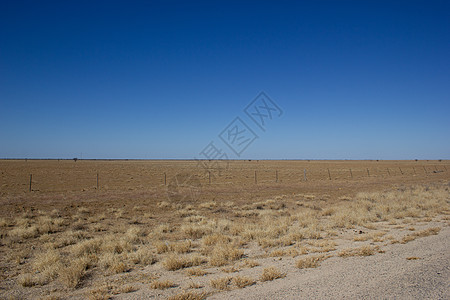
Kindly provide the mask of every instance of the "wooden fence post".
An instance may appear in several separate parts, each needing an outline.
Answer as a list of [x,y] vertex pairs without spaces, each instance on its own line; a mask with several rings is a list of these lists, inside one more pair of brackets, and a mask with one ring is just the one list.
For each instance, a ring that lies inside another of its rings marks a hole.
[[367,167],[367,172],[369,178],[370,176],[369,167],[368,169]]
[[390,176],[391,175],[390,172],[389,168],[387,168],[388,175]]
[[212,172],[208,171],[209,175],[209,184],[211,184],[211,173]]
[[327,168],[329,177],[329,180],[331,180],[331,176],[329,168]]
[[402,175],[403,175],[403,173],[401,167],[399,167],[399,169]]
[[254,174],[255,184],[257,184],[257,171],[255,170]]
[[350,169],[349,168],[351,177],[353,180],[352,170]]
[[304,180],[307,181],[306,169],[304,169]]
[[30,174],[29,188],[29,192],[33,191],[32,190],[32,174]]
[[97,191],[99,188],[99,174],[97,171]]
[[276,182],[278,182],[278,170],[276,170]]
[[164,184],[166,187],[166,174],[164,171]]

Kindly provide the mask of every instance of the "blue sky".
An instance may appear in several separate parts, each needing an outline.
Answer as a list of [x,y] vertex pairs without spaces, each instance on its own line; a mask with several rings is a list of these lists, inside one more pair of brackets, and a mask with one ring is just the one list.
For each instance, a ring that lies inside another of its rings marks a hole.
[[[0,11],[0,158],[69,158],[76,157],[93,158],[200,158],[199,153],[212,141],[231,158],[237,158],[218,136],[234,118],[239,116],[259,137],[238,158],[310,159],[450,159],[450,6],[448,1],[238,1],[18,1],[1,1]],[[263,90],[283,111],[282,116],[269,121],[265,133],[242,111]]]

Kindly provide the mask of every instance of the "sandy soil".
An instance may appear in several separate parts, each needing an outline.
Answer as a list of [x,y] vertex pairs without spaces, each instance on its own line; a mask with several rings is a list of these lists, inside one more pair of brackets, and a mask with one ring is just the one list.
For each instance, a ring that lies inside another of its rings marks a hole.
[[[386,253],[368,257],[332,258],[325,261],[319,268],[302,270],[289,274],[286,278],[277,280],[264,284],[214,295],[209,299],[341,299],[357,298],[362,299],[450,299],[450,227],[444,227],[438,235],[426,237],[419,239],[404,245],[397,244],[385,246]],[[406,260],[413,257],[420,259]]]

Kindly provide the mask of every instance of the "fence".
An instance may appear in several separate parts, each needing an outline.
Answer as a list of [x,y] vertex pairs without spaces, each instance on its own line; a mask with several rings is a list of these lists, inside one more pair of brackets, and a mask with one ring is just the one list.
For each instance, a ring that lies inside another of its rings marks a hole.
[[[370,178],[383,178],[403,176],[430,176],[447,171],[446,165],[440,166],[386,167],[332,168],[294,168],[266,169],[262,168],[256,169],[237,169],[224,171],[219,174],[213,170],[194,169],[180,170],[155,171],[127,172],[89,171],[75,170],[71,172],[46,171],[27,175],[27,183],[16,174],[10,183],[2,186],[3,193],[11,186],[15,186],[15,190],[47,192],[87,190],[136,190],[161,187],[171,185],[177,178],[177,174],[184,174],[184,178],[195,180],[200,184],[213,186],[222,185],[247,185],[254,184],[258,185],[269,184],[300,184],[306,182],[342,180],[358,180]],[[3,176],[11,175],[3,172]],[[183,184],[181,181],[175,184]]]

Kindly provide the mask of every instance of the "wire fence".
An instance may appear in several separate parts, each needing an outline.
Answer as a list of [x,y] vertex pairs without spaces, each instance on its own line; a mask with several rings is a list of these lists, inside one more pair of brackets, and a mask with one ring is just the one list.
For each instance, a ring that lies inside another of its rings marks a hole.
[[342,181],[396,177],[431,176],[448,171],[445,165],[417,165],[415,166],[374,167],[344,167],[338,168],[334,167],[320,168],[260,168],[234,169],[226,170],[217,175],[213,170],[191,169],[187,168],[183,169],[170,168],[165,171],[160,170],[148,170],[144,168],[137,170],[116,170],[110,171],[80,169],[66,170],[53,169],[49,170],[39,170],[33,173],[25,174],[16,174],[2,171],[2,179],[1,192],[5,193],[9,191],[26,192],[54,192],[100,190],[141,190],[165,187],[175,184],[186,184],[186,179],[197,184],[207,186],[237,186],[279,184],[299,184],[307,182],[328,181]]

